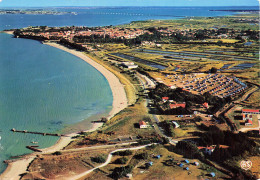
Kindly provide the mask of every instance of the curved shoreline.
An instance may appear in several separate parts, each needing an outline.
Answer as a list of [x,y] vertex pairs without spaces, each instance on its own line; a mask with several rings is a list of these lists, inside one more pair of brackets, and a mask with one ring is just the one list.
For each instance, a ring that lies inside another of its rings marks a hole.
[[109,114],[107,118],[108,118],[108,120],[114,116],[117,113],[124,109],[128,104],[127,105],[128,102],[124,88],[124,87],[119,80],[114,74],[98,63],[87,56],[82,52],[72,49],[70,49],[66,47],[56,43],[43,43],[45,44],[62,50],[72,54],[78,57],[86,62],[92,66],[100,72],[107,80],[112,91],[113,98],[113,102],[112,109]]
[[[112,118],[116,114],[128,106],[128,102],[123,84],[121,84],[118,78],[114,74],[98,63],[87,56],[82,52],[71,49],[55,43],[44,43],[47,45],[60,49],[76,56],[83,60],[89,64],[101,73],[107,80],[112,91],[113,99],[112,109],[107,117],[108,120]],[[16,161],[8,163],[8,165],[4,172],[0,176],[0,180],[15,180],[20,178],[19,174],[25,173],[30,162],[38,155],[44,153],[51,153],[62,149],[68,145],[72,140],[71,138],[78,133],[72,133],[60,138],[53,146],[43,149],[41,153],[34,153],[27,155],[20,159]],[[84,132],[91,132],[96,130],[104,124],[101,123],[94,123],[91,129]]]

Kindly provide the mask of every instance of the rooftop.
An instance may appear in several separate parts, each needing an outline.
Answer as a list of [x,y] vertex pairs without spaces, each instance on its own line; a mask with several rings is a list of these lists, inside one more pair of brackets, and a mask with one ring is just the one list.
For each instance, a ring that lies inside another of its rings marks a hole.
[[259,112],[259,109],[242,109],[242,112]]
[[141,122],[140,120],[139,125],[147,125],[146,122],[142,121]]

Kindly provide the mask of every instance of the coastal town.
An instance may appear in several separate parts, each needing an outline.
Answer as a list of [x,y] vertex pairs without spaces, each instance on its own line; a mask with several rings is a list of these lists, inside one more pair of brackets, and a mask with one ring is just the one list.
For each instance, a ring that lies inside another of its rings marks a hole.
[[[234,39],[243,40],[252,39],[256,40],[259,39],[259,34],[257,30],[253,30],[247,29],[247,30],[212,27],[209,29],[176,29],[173,27],[163,27],[142,29],[138,28],[132,28],[108,27],[68,27],[61,27],[63,28],[56,27],[38,26],[36,27],[29,27],[21,29],[18,33],[21,36],[28,36],[32,37],[34,36],[42,38],[44,40],[59,40],[64,39],[68,41],[79,43],[91,42],[91,40],[95,40],[97,42],[108,39],[107,41],[114,42],[123,42],[119,40],[128,39],[134,39],[142,35],[145,35],[138,40],[141,41],[144,39],[144,41],[149,41],[149,37],[154,42],[160,37],[166,37],[168,38],[173,37],[173,40],[178,41],[196,40],[213,39]],[[252,18],[254,19],[246,19],[251,23],[256,25],[259,23],[259,19]],[[244,19],[238,19],[237,21],[243,23]],[[207,43],[214,42],[215,41],[210,41]],[[192,22],[194,20],[188,20]],[[137,41],[136,44],[140,44]],[[151,37],[156,37],[152,39]]]
[[[24,38],[38,40],[44,45],[48,45],[61,49],[82,59],[100,71],[108,81],[113,95],[113,108],[108,117],[104,117],[93,122],[94,128],[89,131],[81,131],[67,135],[54,133],[49,135],[61,136],[60,142],[53,147],[41,150],[36,146],[30,146],[32,153],[19,158],[5,161],[9,164],[10,172],[0,176],[9,178],[21,161],[26,166],[19,169],[19,178],[23,180],[30,179],[169,179],[259,179],[260,128],[259,39],[259,15],[252,13],[227,17],[189,18],[177,20],[159,20],[137,21],[126,25],[95,27],[72,26],[60,27],[37,26],[10,30],[14,38]],[[36,133],[43,135],[47,133],[10,129],[15,133]]]
[[51,10],[43,9],[0,9],[0,15],[7,14],[20,14],[37,15],[60,15],[69,14],[76,15],[76,13],[74,12],[59,12]]

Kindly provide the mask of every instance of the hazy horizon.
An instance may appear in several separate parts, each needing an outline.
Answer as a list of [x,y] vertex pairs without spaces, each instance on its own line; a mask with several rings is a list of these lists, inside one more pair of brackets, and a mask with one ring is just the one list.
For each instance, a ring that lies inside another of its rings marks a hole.
[[259,5],[257,6],[258,5],[250,6],[246,6],[238,5],[226,6],[222,5],[224,6],[33,6],[35,7],[31,6],[11,6],[1,7],[0,5],[0,9],[5,8],[118,8],[123,7],[121,8],[128,7],[149,7],[147,8],[160,7],[160,8],[163,7],[183,7],[187,8],[192,7],[190,8],[194,7],[198,7],[196,8],[203,7],[258,7],[259,9]]
[[59,0],[36,0],[38,1],[32,0],[11,0],[13,1],[5,0],[0,0],[0,8],[3,7],[111,7],[109,6],[116,7],[123,7],[127,6],[142,7],[162,7],[166,6],[171,7],[211,7],[234,6],[259,6],[259,0],[225,0],[227,1],[219,0],[165,0],[156,1],[152,0],[131,0],[133,1],[119,0],[110,1],[104,0],[90,0],[86,1],[76,0],[65,0],[67,1]]

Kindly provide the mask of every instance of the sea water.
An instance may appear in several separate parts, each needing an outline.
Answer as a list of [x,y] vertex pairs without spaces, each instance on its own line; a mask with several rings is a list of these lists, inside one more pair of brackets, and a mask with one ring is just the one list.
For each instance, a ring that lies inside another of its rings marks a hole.
[[[93,115],[100,114],[106,114],[111,110],[112,102],[112,93],[108,83],[104,76],[94,68],[79,58],[68,53],[33,40],[12,38],[11,35],[0,33],[0,129],[1,143],[0,152],[0,162],[11,157],[32,152],[24,147],[31,144],[32,141],[37,141],[40,148],[48,147],[57,141],[57,137],[46,136],[18,133],[14,133],[10,131],[13,128],[20,130],[25,130],[43,132],[58,132],[65,127],[82,121]],[[87,121],[84,126],[86,129],[91,127],[91,123]],[[4,165],[0,163],[2,171],[4,169]]]
[[[45,132],[59,132],[63,129],[97,114],[101,115],[106,114],[111,110],[112,100],[112,93],[106,79],[96,70],[85,62],[74,56],[61,50],[42,44],[37,41],[25,39],[15,39],[10,35],[4,34],[0,34],[0,137],[0,172],[4,170],[6,165],[1,162],[14,156],[32,152],[24,147],[31,144],[32,141],[37,141],[41,149],[52,145],[59,139],[55,137],[17,133],[10,132],[11,127],[20,130],[25,130]],[[209,11],[219,9],[257,9],[260,7],[100,7],[72,7],[54,9],[60,11],[76,12],[77,15],[68,14],[60,15],[40,15],[10,14],[0,15],[0,30],[40,25],[47,26],[94,26],[115,25],[127,23],[134,21],[156,19],[174,19],[195,16],[200,16],[204,17],[230,15],[235,12],[219,11]],[[85,121],[83,129],[91,127],[89,120]]]

